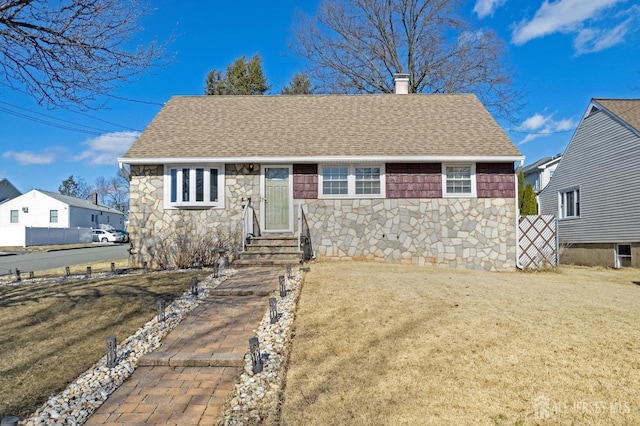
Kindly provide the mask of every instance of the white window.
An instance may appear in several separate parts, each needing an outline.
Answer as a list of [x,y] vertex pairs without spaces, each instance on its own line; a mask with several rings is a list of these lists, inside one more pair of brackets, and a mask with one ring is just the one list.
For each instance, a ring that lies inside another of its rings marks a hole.
[[58,210],[50,210],[50,223],[58,223]]
[[580,191],[578,187],[573,189],[567,190],[559,193],[559,214],[561,219],[570,218],[576,218],[580,217]]
[[319,198],[382,198],[385,196],[384,169],[383,165],[325,165],[320,167],[319,180],[320,189],[319,194]]
[[442,169],[443,197],[476,197],[476,185],[475,164],[443,164]]
[[165,173],[165,208],[193,207],[215,207],[220,208],[224,207],[224,166],[207,164],[199,165],[193,165],[174,165],[166,166]]
[[631,244],[616,244],[616,250],[617,262],[616,267],[618,268],[631,267]]
[[11,210],[10,213],[10,223],[18,223],[19,221],[19,211],[17,210]]

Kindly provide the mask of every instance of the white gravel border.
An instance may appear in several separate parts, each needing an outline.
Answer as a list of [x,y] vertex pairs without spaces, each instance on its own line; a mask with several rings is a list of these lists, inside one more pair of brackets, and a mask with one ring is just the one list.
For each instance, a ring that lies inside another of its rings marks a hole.
[[256,332],[259,342],[263,361],[263,371],[254,375],[252,369],[252,361],[249,352],[245,357],[245,366],[231,399],[226,404],[224,417],[218,422],[219,426],[275,424],[279,416],[279,407],[281,395],[283,388],[290,346],[292,327],[299,294],[303,280],[304,271],[294,271],[290,280],[285,276],[287,292],[285,297],[276,296],[277,302],[277,310],[279,317],[275,324],[271,324],[268,305],[264,316]]
[[[205,299],[210,291],[237,272],[233,269],[222,269],[218,278],[213,278],[213,274],[198,283],[198,295],[194,296],[190,291],[185,292],[181,298],[176,299],[165,308],[165,322],[158,322],[156,317],[149,321],[133,335],[117,346],[118,365],[113,368],[106,368],[106,355],[61,392],[53,395],[27,419],[20,421],[20,425],[36,426],[47,425],[82,425],[104,402],[135,370],[138,360],[144,355],[160,346],[162,338],[178,325],[182,319]],[[11,284],[26,284],[25,280],[20,283]],[[27,280],[31,282],[38,280]]]

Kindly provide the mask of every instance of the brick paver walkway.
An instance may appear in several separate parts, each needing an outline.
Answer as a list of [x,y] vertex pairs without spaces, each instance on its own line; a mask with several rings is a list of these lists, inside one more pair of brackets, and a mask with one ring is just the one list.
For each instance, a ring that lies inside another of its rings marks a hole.
[[220,418],[224,404],[230,395],[244,363],[244,356],[248,349],[248,340],[254,333],[268,307],[268,296],[278,288],[278,276],[285,273],[277,268],[251,268],[240,268],[235,275],[225,281],[209,294],[208,298],[163,339],[162,347],[140,359],[138,367],[129,379],[123,383],[87,421],[84,425],[148,425],[152,424],[173,425],[215,425]]

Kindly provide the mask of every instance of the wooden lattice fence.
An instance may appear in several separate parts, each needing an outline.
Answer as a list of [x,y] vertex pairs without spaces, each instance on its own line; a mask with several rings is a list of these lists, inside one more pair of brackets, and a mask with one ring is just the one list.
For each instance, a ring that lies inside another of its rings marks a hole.
[[521,216],[519,220],[518,250],[519,262],[523,269],[537,269],[557,266],[559,259],[557,236],[557,223],[554,215],[528,215],[526,216]]

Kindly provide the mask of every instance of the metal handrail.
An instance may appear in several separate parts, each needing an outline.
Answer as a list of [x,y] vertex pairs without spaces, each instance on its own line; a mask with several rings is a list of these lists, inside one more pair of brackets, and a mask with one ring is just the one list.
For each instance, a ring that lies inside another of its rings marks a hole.
[[311,238],[309,226],[301,204],[299,204],[298,213],[298,250],[303,252],[303,256],[304,260],[310,260],[312,256]]
[[[249,221],[248,220],[248,216],[253,210],[251,203],[251,199],[250,197],[246,200],[246,204],[243,207],[242,231],[242,252],[246,251],[246,240],[249,233],[248,225]],[[252,216],[251,221],[253,225],[253,218]]]
[[243,205],[242,226],[242,244],[241,244],[243,253],[246,250],[246,246],[248,237],[251,236],[253,237],[261,235],[260,226],[255,210],[252,205],[251,196],[246,199],[242,200],[247,202]]

